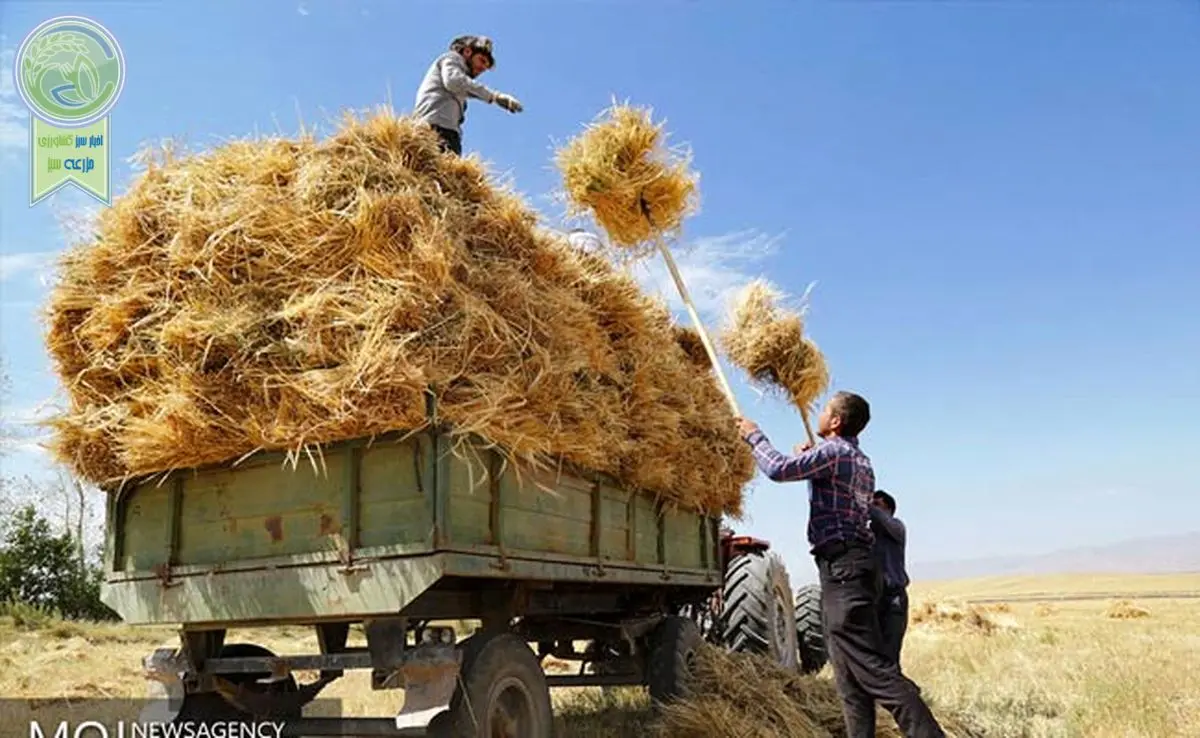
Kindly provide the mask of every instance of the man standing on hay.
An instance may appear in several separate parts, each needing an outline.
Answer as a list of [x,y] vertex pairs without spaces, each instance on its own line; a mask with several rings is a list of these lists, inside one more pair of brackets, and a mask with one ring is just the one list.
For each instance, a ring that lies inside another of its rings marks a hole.
[[417,92],[413,115],[431,126],[440,138],[443,150],[462,156],[462,124],[465,120],[467,98],[471,97],[499,106],[512,113],[520,113],[524,108],[512,95],[494,91],[476,81],[477,77],[495,66],[492,39],[484,36],[465,35],[453,40],[448,51],[439,56],[428,69]]
[[819,417],[817,434],[825,440],[814,447],[805,443],[797,456],[787,456],[776,450],[754,422],[742,418],[739,424],[742,436],[751,447],[758,467],[767,477],[776,482],[808,480],[810,484],[810,513],[807,535],[817,565],[821,588],[821,606],[829,657],[842,703],[848,738],[873,738],[875,734],[875,702],[887,709],[907,738],[944,738],[944,732],[922,698],[918,686],[902,674],[885,650],[877,611],[882,588],[881,570],[873,549],[874,538],[869,525],[875,478],[870,460],[860,449],[858,437],[871,419],[868,401],[853,393],[839,392],[826,404]]
[[875,538],[875,551],[882,570],[883,588],[879,611],[880,623],[885,649],[894,662],[899,665],[903,642],[907,627],[909,602],[907,588],[910,582],[905,565],[906,525],[896,516],[896,502],[893,496],[884,490],[876,490],[870,507],[871,529]]

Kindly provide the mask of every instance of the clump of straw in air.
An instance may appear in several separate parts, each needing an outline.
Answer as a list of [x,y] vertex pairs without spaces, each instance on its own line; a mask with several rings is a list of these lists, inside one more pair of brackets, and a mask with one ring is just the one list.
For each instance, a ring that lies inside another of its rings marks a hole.
[[684,218],[695,210],[696,176],[688,170],[688,159],[667,150],[663,145],[664,131],[652,121],[650,112],[625,105],[614,105],[604,118],[594,123],[557,152],[556,163],[561,173],[572,213],[590,212],[607,233],[613,243],[638,255],[653,248],[645,242],[678,230]]
[[748,374],[754,382],[769,391],[784,393],[796,407],[809,412],[817,399],[829,388],[829,372],[823,356],[816,344],[804,335],[804,324],[800,314],[779,307],[780,293],[764,280],[755,280],[735,295],[728,320],[721,333],[721,342],[730,360]]

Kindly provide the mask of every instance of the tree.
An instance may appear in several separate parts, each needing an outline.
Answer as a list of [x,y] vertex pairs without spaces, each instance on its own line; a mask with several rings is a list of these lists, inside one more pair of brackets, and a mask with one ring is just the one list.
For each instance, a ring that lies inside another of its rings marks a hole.
[[[59,468],[56,479],[34,479],[27,475],[17,479],[8,473],[0,473],[0,535],[4,536],[0,550],[0,602],[21,603],[56,612],[64,617],[83,619],[111,619],[117,616],[99,600],[102,577],[100,545],[88,546],[85,523],[94,512],[81,480]],[[8,413],[0,412],[0,463],[24,437],[11,423]],[[11,391],[11,382],[0,357],[0,409],[5,407]]]
[[17,511],[6,527],[3,546],[0,550],[0,600],[21,603],[56,612],[65,618],[99,620],[115,619],[115,614],[100,601],[101,567],[87,563],[78,556],[79,547],[70,529],[56,534],[47,520],[41,516],[33,505],[26,505]]

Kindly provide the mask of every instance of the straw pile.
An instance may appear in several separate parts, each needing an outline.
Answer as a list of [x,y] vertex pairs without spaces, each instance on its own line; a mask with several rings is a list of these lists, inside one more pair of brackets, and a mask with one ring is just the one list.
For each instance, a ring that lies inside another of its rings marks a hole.
[[[729,652],[709,646],[699,653],[690,684],[691,697],[664,706],[651,734],[671,738],[838,738],[846,735],[840,699],[833,680],[798,674],[761,657]],[[882,738],[902,736],[890,715],[880,708],[877,712],[876,735]],[[955,719],[939,714],[938,718],[948,735],[964,738],[972,732]]]
[[811,410],[816,400],[828,389],[830,377],[823,355],[812,341],[804,335],[804,324],[801,315],[779,307],[780,293],[763,279],[752,282],[735,295],[729,316],[721,334],[721,342],[730,360],[749,375],[753,382],[768,392],[784,394],[800,410]]
[[650,111],[623,105],[615,105],[556,153],[556,162],[562,176],[570,213],[590,212],[609,235],[611,242],[625,250],[627,256],[640,257],[655,247],[650,241],[657,236],[667,237],[678,232],[684,219],[696,210],[697,178],[689,169],[689,157],[665,148],[662,125],[652,122]]
[[566,461],[604,473],[684,507],[736,515],[754,465],[710,372],[684,352],[668,310],[601,258],[572,249],[563,236],[537,228],[537,218],[515,194],[493,187],[478,161],[440,154],[435,134],[421,124],[383,112],[364,118],[349,118],[330,139],[236,141],[197,157],[155,156],[131,190],[103,212],[87,241],[68,252],[49,306],[48,346],[71,400],[68,412],[53,420],[55,455],[85,479],[102,485],[177,468],[229,462],[258,451],[289,449],[296,459],[317,444],[424,426],[427,389],[456,434],[477,433],[527,463]]
[[916,626],[941,630],[963,631],[983,635],[991,635],[1001,630],[1007,630],[1016,627],[1016,621],[987,608],[972,604],[966,604],[950,601],[942,601],[936,602],[926,601],[913,608],[910,614],[910,623]]
[[1122,620],[1142,619],[1150,616],[1150,612],[1146,609],[1138,606],[1127,600],[1121,600],[1110,603],[1105,612],[1106,618]]

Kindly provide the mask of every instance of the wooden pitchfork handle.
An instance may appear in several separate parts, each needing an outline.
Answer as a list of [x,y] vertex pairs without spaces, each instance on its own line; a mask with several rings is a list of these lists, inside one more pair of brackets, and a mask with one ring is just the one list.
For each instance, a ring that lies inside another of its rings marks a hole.
[[[660,236],[656,241],[658,248],[662,254],[682,299],[694,323],[731,408],[737,417],[741,417],[741,412],[727,380],[718,362],[716,354],[709,337],[700,319],[670,251]],[[809,443],[816,445],[816,439],[811,427],[807,408],[800,408]]]
[[[673,280],[698,333],[727,400],[735,416],[741,418],[742,414],[734,395],[721,367],[709,336],[700,318],[670,250],[661,236],[656,233],[655,238],[656,244],[665,261]],[[801,408],[802,417],[809,442],[815,445],[816,441],[810,426],[807,409]],[[644,216],[653,226],[653,220],[643,196],[639,203]]]
[[730,386],[722,370],[710,339],[701,321],[687,289],[680,274],[672,254],[661,237],[656,236],[656,243],[666,263],[670,273],[700,336],[703,345],[720,382],[723,391],[735,416],[741,417],[741,412]]

